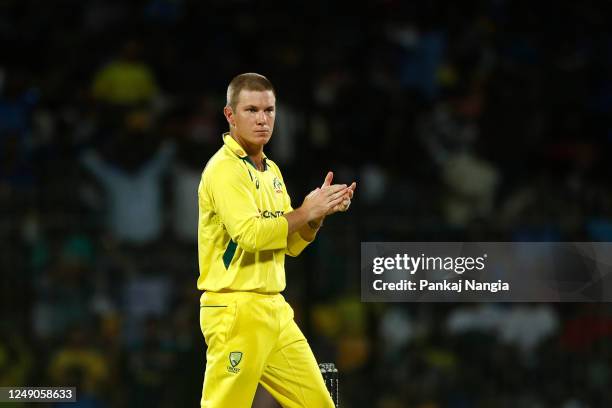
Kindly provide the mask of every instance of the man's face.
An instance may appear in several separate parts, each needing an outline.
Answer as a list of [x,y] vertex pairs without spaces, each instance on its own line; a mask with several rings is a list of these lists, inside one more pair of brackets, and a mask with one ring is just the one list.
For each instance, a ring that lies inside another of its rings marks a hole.
[[232,127],[236,136],[250,147],[263,147],[270,140],[273,130],[275,118],[275,97],[272,91],[252,91],[243,89],[239,94],[235,109],[226,110],[226,116]]

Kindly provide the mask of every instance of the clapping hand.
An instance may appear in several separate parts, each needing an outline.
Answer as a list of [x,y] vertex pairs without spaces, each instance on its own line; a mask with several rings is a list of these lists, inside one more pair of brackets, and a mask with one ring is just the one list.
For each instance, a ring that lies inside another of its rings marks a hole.
[[[326,213],[326,215],[330,215],[338,212],[342,212],[347,211],[350,206],[356,187],[356,182],[353,182],[350,186],[346,187],[343,194],[343,198],[341,202],[333,207],[331,210]],[[333,172],[329,171],[326,176],[321,188],[331,185],[333,178]]]

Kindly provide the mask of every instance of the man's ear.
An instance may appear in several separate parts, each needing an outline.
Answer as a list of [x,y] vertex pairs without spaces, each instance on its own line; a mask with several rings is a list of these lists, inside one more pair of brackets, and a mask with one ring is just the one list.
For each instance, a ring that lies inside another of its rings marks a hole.
[[235,127],[235,122],[233,116],[233,111],[231,107],[229,106],[225,106],[224,109],[224,115],[230,126]]

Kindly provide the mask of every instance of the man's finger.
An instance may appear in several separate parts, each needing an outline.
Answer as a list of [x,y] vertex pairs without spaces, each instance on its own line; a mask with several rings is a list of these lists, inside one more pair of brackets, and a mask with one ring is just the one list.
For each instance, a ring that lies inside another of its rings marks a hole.
[[322,187],[326,186],[330,186],[333,179],[333,172],[331,171],[329,171],[326,176],[324,181],[322,185]]
[[347,189],[347,188],[346,184],[336,184],[329,186],[325,187],[325,191],[326,189],[328,194],[329,195],[333,194],[339,191],[343,191]]
[[339,198],[344,199],[344,197],[346,193],[346,187],[345,189],[341,189],[332,193],[329,197],[331,198],[329,199],[335,199]]
[[333,209],[341,203],[343,199],[342,196],[341,196],[334,199],[328,203],[328,209]]
[[309,198],[319,191],[320,189],[318,186],[317,188],[310,192],[306,197],[307,198]]
[[351,202],[351,200],[346,200],[341,204],[343,204],[343,208],[342,211],[347,211],[350,206]]
[[356,182],[353,182],[347,189],[347,195],[349,199],[352,199],[354,194],[354,192],[356,188]]

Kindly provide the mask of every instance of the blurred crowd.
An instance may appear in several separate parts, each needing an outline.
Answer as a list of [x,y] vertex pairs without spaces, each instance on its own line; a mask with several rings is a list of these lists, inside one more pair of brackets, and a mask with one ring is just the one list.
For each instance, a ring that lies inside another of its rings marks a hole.
[[[612,308],[607,304],[373,304],[360,302],[359,241],[612,241],[612,169],[608,161],[612,148],[612,37],[606,8],[594,1],[547,3],[501,0],[469,2],[369,0],[347,9],[339,3],[316,0],[302,4],[276,1],[114,0],[1,0],[0,5],[0,259],[0,386],[77,385],[80,407],[183,407],[199,405],[206,347],[199,329],[197,280],[197,184],[206,161],[219,148],[226,125],[222,112],[227,84],[239,72],[260,72],[277,86],[277,125],[267,153],[281,168],[295,206],[333,169],[339,182],[359,182],[351,212],[330,218],[314,244],[301,257],[287,261],[288,288],[285,293],[319,360],[335,362],[340,371],[341,402],[344,407],[400,408],[541,407],[583,408],[612,406]],[[277,406],[262,394],[253,405],[260,408]]]

